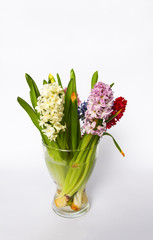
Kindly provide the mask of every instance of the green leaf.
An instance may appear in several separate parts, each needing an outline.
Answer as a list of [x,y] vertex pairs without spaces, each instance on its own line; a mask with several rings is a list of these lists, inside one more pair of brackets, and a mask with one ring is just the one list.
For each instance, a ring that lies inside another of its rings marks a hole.
[[35,92],[37,99],[40,95],[40,93],[38,88],[35,82],[31,77],[31,76],[26,73],[25,76],[28,84],[31,90],[32,84],[34,87]]
[[103,135],[107,135],[111,137],[112,138],[115,145],[119,151],[123,156],[124,158],[125,155],[120,147],[114,138],[111,134],[105,132],[104,134],[103,132]]
[[65,147],[71,148],[71,144],[70,140],[71,142],[70,129],[70,103],[72,91],[72,80],[73,82],[72,78],[69,82],[66,92],[65,97],[64,111],[64,115],[63,120],[66,124],[66,131],[64,133],[64,139],[63,141],[65,145]]
[[49,146],[50,145],[52,144],[47,137],[47,136],[44,135],[41,130],[42,130],[40,126],[39,125],[38,117],[37,115],[28,103],[21,98],[19,96],[17,99],[18,102],[21,106],[27,113],[31,119],[33,123],[40,132],[41,135],[44,143]]
[[91,82],[91,89],[93,89],[95,84],[97,83],[98,79],[98,71],[97,71],[93,74]]
[[[72,93],[75,93],[75,96],[77,96],[76,84],[76,80],[74,70],[72,69],[70,73],[70,80],[67,89],[65,97],[64,114],[64,119],[63,119],[66,123],[66,128],[64,141],[65,141],[66,146],[69,146],[70,149],[72,146],[72,141],[71,131],[74,131],[70,128],[72,128],[71,123],[72,123],[71,118],[71,114],[73,111],[77,112],[76,110],[78,106],[77,99],[76,97],[76,108],[75,110],[71,109],[74,107],[73,106],[71,103],[71,97]],[[79,120],[77,115],[75,121],[77,120],[77,128],[76,126],[77,132],[77,136],[80,136],[81,133],[80,128]],[[79,140],[77,140],[77,144],[78,144],[80,139],[79,137],[75,137]]]
[[114,83],[113,83],[110,85],[111,89],[114,85]]
[[78,110],[77,103],[77,99],[75,93],[73,92],[71,96],[71,109],[70,107],[71,111],[70,113],[71,119],[71,135],[72,149],[75,150],[77,149],[78,145],[78,143],[77,145],[79,138],[78,140],[78,135],[77,131],[78,127],[78,113],[77,108]]
[[37,99],[33,90],[31,90],[30,93],[30,97],[33,108],[34,108],[34,110],[37,105]]
[[73,69],[71,69],[70,74],[70,79],[74,80],[73,81],[73,87],[72,92],[76,92],[75,93],[77,97],[76,81],[75,73]]
[[106,123],[110,122],[113,118],[114,118],[120,113],[122,109],[120,109],[120,110],[110,117],[106,120]]
[[33,79],[27,74],[25,74],[26,79],[28,84],[30,88],[30,96],[31,102],[33,106],[34,110],[37,105],[37,99],[40,95],[39,91]]
[[[76,82],[76,78],[75,73],[73,69],[71,69],[70,75],[70,79],[74,80],[73,81],[72,86],[72,92],[74,92],[77,98],[77,91]],[[77,114],[77,135],[78,143],[79,143],[81,135],[80,122]],[[78,102],[76,97],[77,107],[78,109]]]
[[72,92],[72,88],[73,80],[72,78],[69,82],[66,93],[65,98],[65,102],[64,113],[65,119],[67,122],[69,112],[70,104],[71,96]]
[[19,96],[17,99],[18,102],[22,107],[28,114],[35,126],[40,130],[40,128],[38,118],[36,114],[29,104],[21,98]]
[[57,72],[57,76],[58,84],[63,88],[59,74]]
[[47,81],[45,80],[43,80],[43,85],[47,84]]

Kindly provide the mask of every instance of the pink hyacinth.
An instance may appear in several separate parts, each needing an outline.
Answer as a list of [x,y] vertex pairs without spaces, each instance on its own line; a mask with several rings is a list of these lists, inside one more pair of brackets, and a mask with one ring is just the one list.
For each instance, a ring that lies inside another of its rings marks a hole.
[[[101,83],[103,82],[97,82],[91,92],[90,96],[88,98],[87,106],[87,110],[85,113],[85,122],[83,128],[86,132],[87,134],[91,133],[93,135],[97,135],[101,137],[106,130],[106,124],[105,119],[106,121],[109,115],[110,115],[112,111],[113,101],[113,93],[111,87],[107,84]],[[101,125],[97,125],[98,119],[102,119],[102,121]]]

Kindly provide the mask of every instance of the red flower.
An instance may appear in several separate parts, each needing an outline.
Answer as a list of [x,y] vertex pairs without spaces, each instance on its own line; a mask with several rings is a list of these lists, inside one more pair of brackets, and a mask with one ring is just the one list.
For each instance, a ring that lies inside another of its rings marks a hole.
[[107,123],[106,128],[110,129],[112,126],[116,125],[117,121],[119,121],[125,111],[127,103],[127,99],[126,101],[123,97],[119,97],[115,99],[113,107],[113,110],[110,116],[109,117],[113,116],[115,114],[120,110],[121,110],[117,116],[112,119],[112,120]]

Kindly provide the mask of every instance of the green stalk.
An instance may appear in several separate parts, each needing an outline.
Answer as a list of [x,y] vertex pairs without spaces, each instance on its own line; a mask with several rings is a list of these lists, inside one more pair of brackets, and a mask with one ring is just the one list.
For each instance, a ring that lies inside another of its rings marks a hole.
[[59,186],[60,190],[62,190],[66,175],[67,170],[66,165],[66,163],[62,160],[64,159],[58,159],[58,160],[56,159],[60,157],[58,156],[56,156],[56,154],[53,149],[52,154],[53,161],[49,159],[51,158],[50,154],[46,154],[45,159],[46,157],[46,164],[50,173],[53,178],[53,179],[57,184]]
[[[89,153],[91,149],[90,149],[93,139],[93,137],[90,133],[89,135],[85,135],[83,139],[82,143],[80,147],[85,150],[81,150],[77,153],[76,151],[77,158],[75,155],[74,157],[71,161],[71,165],[68,171],[65,181],[63,189],[60,195],[60,197],[66,194],[67,195],[70,191],[74,189],[75,186],[79,180],[81,176],[84,171],[85,163]],[[87,149],[85,148],[90,147]]]
[[77,165],[75,165],[75,164],[70,167],[69,166],[68,172],[66,176],[66,178],[64,184],[63,189],[60,195],[60,196],[64,196],[65,194],[68,195],[68,192],[71,191],[77,182],[82,173],[83,173],[84,169],[84,162],[83,164]]
[[88,153],[85,165],[85,170],[84,168],[83,175],[82,173],[79,179],[78,178],[77,184],[73,187],[71,191],[67,193],[68,196],[72,196],[81,186],[87,182],[89,174],[90,174],[91,168],[93,165],[93,163],[92,163],[95,157],[95,153],[96,149],[94,146],[96,145],[97,141],[97,136],[94,136],[94,140],[92,144],[91,148]]
[[77,151],[74,151],[74,153],[75,153],[73,158],[70,163],[70,165],[75,164],[73,163],[77,164],[80,163],[84,160],[83,155],[86,150],[86,148],[89,148],[90,146],[90,144],[92,140],[93,135],[89,134],[85,134],[81,140],[78,147]]
[[68,152],[60,151],[60,147],[53,149],[50,147],[47,148],[46,159],[48,158],[48,164],[47,164],[49,171],[53,176],[53,178],[57,184],[59,187],[60,185],[60,190],[62,190],[65,180],[67,172],[69,167],[68,168],[69,158],[69,154]]

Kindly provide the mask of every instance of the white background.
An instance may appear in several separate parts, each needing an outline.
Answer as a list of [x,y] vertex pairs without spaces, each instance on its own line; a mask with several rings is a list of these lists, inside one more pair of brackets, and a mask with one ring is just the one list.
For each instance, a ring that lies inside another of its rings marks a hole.
[[[22,0],[7,1],[1,1],[0,12],[0,104],[1,108],[0,119],[0,146],[1,150],[0,157],[0,239],[5,240],[63,240],[76,239],[84,240],[88,239],[121,240],[153,240],[153,156],[152,152],[153,114],[152,102],[153,72],[153,0],[110,0],[104,1],[96,0],[60,1],[46,0],[42,1]],[[58,71],[65,86],[69,80],[69,73],[72,66],[76,72],[78,89],[79,94],[82,100],[86,99],[90,92],[90,80],[94,71],[99,70],[99,80],[109,83],[115,82],[113,89],[115,93],[115,97],[122,96],[128,100],[127,110],[121,122],[110,131],[120,144],[125,152],[126,158],[122,157],[113,144],[112,140],[105,136],[101,141],[99,157],[93,174],[88,184],[87,190],[91,205],[91,211],[83,217],[74,220],[60,218],[54,214],[51,208],[52,199],[55,191],[55,187],[48,173],[44,162],[40,136],[27,115],[17,103],[16,99],[19,95],[29,102],[29,90],[24,76],[25,72],[31,75],[41,89],[43,79],[47,78],[49,73],[55,75]]]

